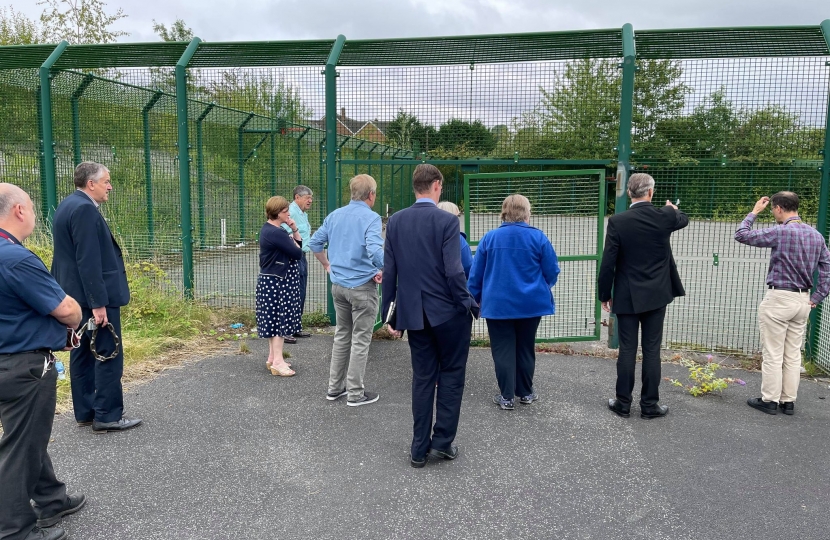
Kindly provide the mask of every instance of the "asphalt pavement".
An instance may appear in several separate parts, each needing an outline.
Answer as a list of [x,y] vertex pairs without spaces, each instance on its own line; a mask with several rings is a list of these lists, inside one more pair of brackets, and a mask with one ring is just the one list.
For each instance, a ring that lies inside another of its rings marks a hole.
[[[144,425],[128,432],[96,435],[67,416],[56,417],[50,449],[58,476],[74,491],[82,491],[90,498],[86,508],[62,521],[72,539],[96,540],[217,539],[681,539],[830,538],[830,389],[827,382],[802,381],[795,416],[768,416],[746,406],[746,399],[760,394],[760,373],[723,371],[748,381],[746,387],[733,386],[720,395],[695,398],[663,382],[660,401],[670,407],[668,418],[641,420],[635,405],[630,419],[619,418],[606,409],[616,375],[614,360],[584,356],[538,355],[535,382],[540,401],[501,412],[491,401],[497,390],[489,348],[471,350],[458,438],[460,457],[454,461],[430,461],[424,469],[412,469],[407,458],[411,434],[409,351],[404,341],[372,343],[365,388],[381,394],[377,404],[347,408],[344,397],[334,403],[325,399],[332,336],[316,335],[289,347],[297,374],[293,379],[271,376],[266,369],[267,341],[249,341],[253,353],[208,358],[173,369],[125,394],[127,414],[144,418]],[[680,365],[664,364],[663,375],[674,377],[684,373]]]

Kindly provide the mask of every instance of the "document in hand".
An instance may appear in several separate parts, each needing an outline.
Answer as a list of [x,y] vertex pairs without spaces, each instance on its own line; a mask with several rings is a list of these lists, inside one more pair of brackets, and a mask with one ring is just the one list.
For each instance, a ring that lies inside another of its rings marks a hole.
[[396,307],[396,301],[391,301],[389,309],[385,320],[385,324],[389,325],[395,328],[396,319],[395,315]]

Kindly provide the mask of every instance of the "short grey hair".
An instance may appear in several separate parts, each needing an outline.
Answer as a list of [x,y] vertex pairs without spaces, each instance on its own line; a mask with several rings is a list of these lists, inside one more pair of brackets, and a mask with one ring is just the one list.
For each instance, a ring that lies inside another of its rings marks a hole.
[[26,205],[27,201],[27,194],[19,187],[9,183],[0,183],[0,219],[8,217],[15,205]]
[[501,216],[502,222],[522,222],[530,219],[531,207],[529,200],[524,196],[520,194],[515,194],[507,197],[503,202]]
[[359,174],[350,180],[349,184],[351,196],[351,200],[358,201],[364,201],[368,199],[372,193],[375,193],[377,188],[377,184],[374,178],[367,174]]
[[631,198],[641,198],[646,196],[649,189],[654,189],[655,182],[652,176],[644,173],[635,173],[630,176],[627,188]]
[[106,166],[96,162],[87,161],[79,164],[74,171],[74,184],[76,188],[83,189],[86,187],[89,181],[97,182],[105,172],[109,172]]
[[313,196],[313,191],[308,187],[304,185],[298,185],[294,188],[293,195],[294,198],[301,197],[309,195],[309,196]]
[[449,201],[442,201],[437,204],[438,208],[445,211],[450,213],[455,216],[460,216],[460,209],[456,204]]

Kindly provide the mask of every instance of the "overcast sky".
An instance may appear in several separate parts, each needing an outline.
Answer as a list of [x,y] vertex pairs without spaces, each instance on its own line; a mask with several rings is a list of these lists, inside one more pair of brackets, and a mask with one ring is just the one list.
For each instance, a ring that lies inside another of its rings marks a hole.
[[[526,32],[609,28],[617,28],[629,21],[637,29],[675,28],[723,26],[814,25],[830,18],[830,0],[630,0],[626,2],[613,0],[109,0],[108,7],[112,12],[120,6],[128,17],[118,23],[117,28],[131,33],[119,40],[126,42],[157,41],[157,36],[152,31],[152,20],[168,24],[181,17],[204,41],[282,40],[297,39],[332,39],[340,33],[352,39]],[[10,5],[32,18],[38,18],[42,10],[35,0],[0,0],[0,5]]]

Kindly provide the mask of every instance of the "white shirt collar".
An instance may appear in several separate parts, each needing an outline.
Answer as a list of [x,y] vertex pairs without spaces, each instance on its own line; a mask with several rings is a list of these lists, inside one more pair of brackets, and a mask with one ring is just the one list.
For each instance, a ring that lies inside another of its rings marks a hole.
[[79,188],[77,188],[77,191],[79,191],[83,193],[85,195],[92,201],[96,208],[100,207],[99,206],[99,202],[98,204],[88,193],[83,190]]

